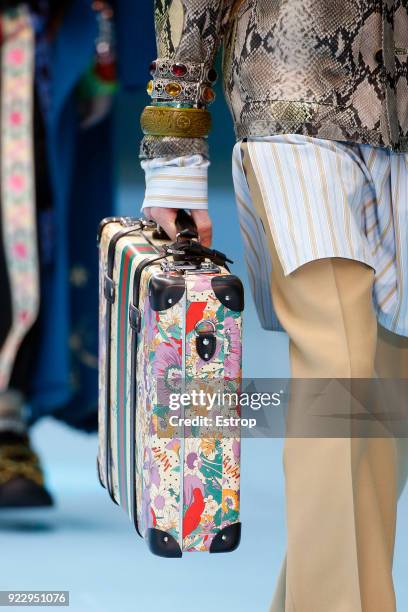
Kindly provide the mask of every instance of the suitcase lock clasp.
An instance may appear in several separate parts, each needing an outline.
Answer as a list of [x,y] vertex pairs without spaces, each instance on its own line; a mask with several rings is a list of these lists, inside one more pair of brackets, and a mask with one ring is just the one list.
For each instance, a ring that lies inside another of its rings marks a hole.
[[205,361],[209,361],[214,356],[217,344],[216,337],[216,327],[212,320],[202,320],[195,325],[196,345],[196,349],[199,356]]

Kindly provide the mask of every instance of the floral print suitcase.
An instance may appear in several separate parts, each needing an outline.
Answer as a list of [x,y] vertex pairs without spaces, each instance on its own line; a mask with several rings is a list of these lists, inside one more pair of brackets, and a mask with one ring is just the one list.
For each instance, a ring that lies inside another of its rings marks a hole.
[[[228,552],[238,547],[240,539],[239,504],[240,482],[240,433],[238,424],[215,431],[183,422],[183,407],[173,413],[169,399],[181,396],[173,391],[187,388],[213,388],[210,384],[222,382],[222,389],[238,393],[241,379],[243,289],[241,281],[227,270],[224,262],[200,257],[189,260],[173,254],[152,223],[132,218],[108,218],[101,223],[99,235],[100,271],[99,438],[98,470],[101,483],[108,491],[113,501],[125,510],[153,553],[165,557],[179,557],[186,551]],[[208,408],[201,403],[195,410],[208,416]],[[238,407],[228,406],[229,414],[233,411],[239,417]],[[170,425],[172,416],[177,426]]]

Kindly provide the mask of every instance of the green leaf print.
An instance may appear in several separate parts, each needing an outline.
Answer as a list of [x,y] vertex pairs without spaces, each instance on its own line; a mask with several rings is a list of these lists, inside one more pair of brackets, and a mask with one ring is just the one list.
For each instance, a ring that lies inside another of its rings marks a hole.
[[223,515],[223,521],[227,521],[236,522],[239,520],[239,514],[236,510],[230,509]]
[[175,339],[180,339],[181,337],[181,326],[174,324],[167,329],[167,335]]
[[206,495],[207,497],[211,495],[217,503],[221,504],[222,492],[221,487],[218,482],[214,479],[208,479],[205,487]]
[[217,329],[221,329],[223,328],[224,312],[224,306],[221,304],[217,310],[215,315],[218,322],[217,325]]
[[169,407],[167,406],[156,405],[154,408],[153,413],[159,417],[165,419],[168,415],[169,411]]
[[217,511],[215,515],[214,516],[214,522],[216,525],[220,525],[222,521],[222,508],[220,507]]
[[165,331],[164,331],[162,327],[158,322],[157,326],[160,333],[160,334],[164,340],[168,342],[169,341],[169,337]]
[[202,455],[201,456],[202,464],[201,471],[206,477],[211,478],[215,477],[222,478],[222,466],[221,462],[216,455],[214,462],[207,459]]

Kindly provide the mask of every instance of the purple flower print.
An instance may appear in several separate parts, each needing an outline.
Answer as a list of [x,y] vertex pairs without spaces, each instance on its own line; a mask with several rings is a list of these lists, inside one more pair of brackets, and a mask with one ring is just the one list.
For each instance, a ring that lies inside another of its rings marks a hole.
[[205,522],[202,526],[202,533],[207,535],[212,533],[212,531],[216,528],[215,523],[212,519],[211,521]]
[[161,495],[160,494],[155,497],[154,502],[155,507],[159,510],[163,510],[163,509],[165,505],[165,498]]
[[153,484],[159,487],[160,483],[160,477],[158,468],[153,458],[151,449],[148,446],[146,449],[147,458],[143,464],[143,468],[147,473],[148,477],[148,481],[144,481],[147,488],[150,488]]
[[157,434],[157,419],[151,418],[150,417],[149,424],[149,433],[152,437],[153,436]]
[[149,376],[149,362],[147,357],[145,353],[143,360],[143,369],[142,378],[144,383],[144,387],[145,389],[149,389],[150,385]]
[[156,312],[152,310],[148,296],[146,296],[144,303],[143,314],[144,312],[144,329],[146,329],[146,336],[147,342],[150,346],[156,335],[158,330],[156,318]]
[[200,468],[202,464],[202,462],[199,458],[197,454],[198,453],[192,452],[187,455],[186,462],[189,469],[193,469],[195,467]]
[[150,489],[144,488],[142,498],[142,505],[141,514],[142,524],[145,530],[152,526],[153,521],[153,517],[150,511],[151,505],[150,493]]
[[216,527],[214,521],[210,521],[202,525],[201,534],[203,537],[203,545],[208,551],[216,534],[215,531]]
[[181,370],[181,357],[176,345],[171,345],[168,343],[161,343],[157,348],[155,355],[153,369],[154,376],[158,378],[165,379],[174,374],[180,376]]
[[201,275],[195,280],[192,286],[192,290],[199,292],[203,292],[211,289],[211,277],[210,277],[206,275]]
[[181,357],[176,344],[173,342],[172,344],[166,343],[159,344],[154,357],[153,368],[153,374],[156,379],[157,391],[157,399],[158,403],[165,406],[169,404],[170,400],[170,394],[180,392],[181,376],[182,371],[181,366]]
[[166,445],[166,449],[171,450],[175,452],[178,454],[180,447],[180,441],[178,438],[174,438],[171,440]]
[[204,496],[204,487],[202,481],[196,476],[190,475],[186,475],[184,479],[184,495],[183,497],[185,505],[189,506],[192,504],[194,497],[193,493],[194,489],[199,489]]
[[234,459],[239,459],[240,455],[240,441],[236,439],[234,439],[232,446],[232,448]]
[[226,356],[224,366],[225,378],[234,380],[239,377],[241,370],[241,336],[239,328],[233,317],[226,317],[224,323],[224,329],[228,339],[229,339],[229,349]]

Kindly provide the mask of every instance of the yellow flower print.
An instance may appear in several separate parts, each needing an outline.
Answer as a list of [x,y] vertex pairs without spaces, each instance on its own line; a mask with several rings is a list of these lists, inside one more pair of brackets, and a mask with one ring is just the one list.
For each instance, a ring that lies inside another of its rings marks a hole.
[[224,489],[222,496],[222,509],[225,514],[229,510],[238,510],[239,502],[238,493],[232,489]]
[[201,525],[205,525],[210,523],[213,521],[214,515],[208,513],[204,513],[206,514],[203,514],[200,521]]
[[162,343],[163,339],[162,340],[161,336],[157,335],[153,341],[152,346],[153,349],[155,349]]
[[202,439],[200,443],[200,448],[204,455],[208,458],[215,453],[215,438],[210,438],[212,439]]
[[180,317],[180,313],[173,310],[173,309],[169,311],[165,321],[165,327],[166,329],[170,327],[177,326],[181,325]]

